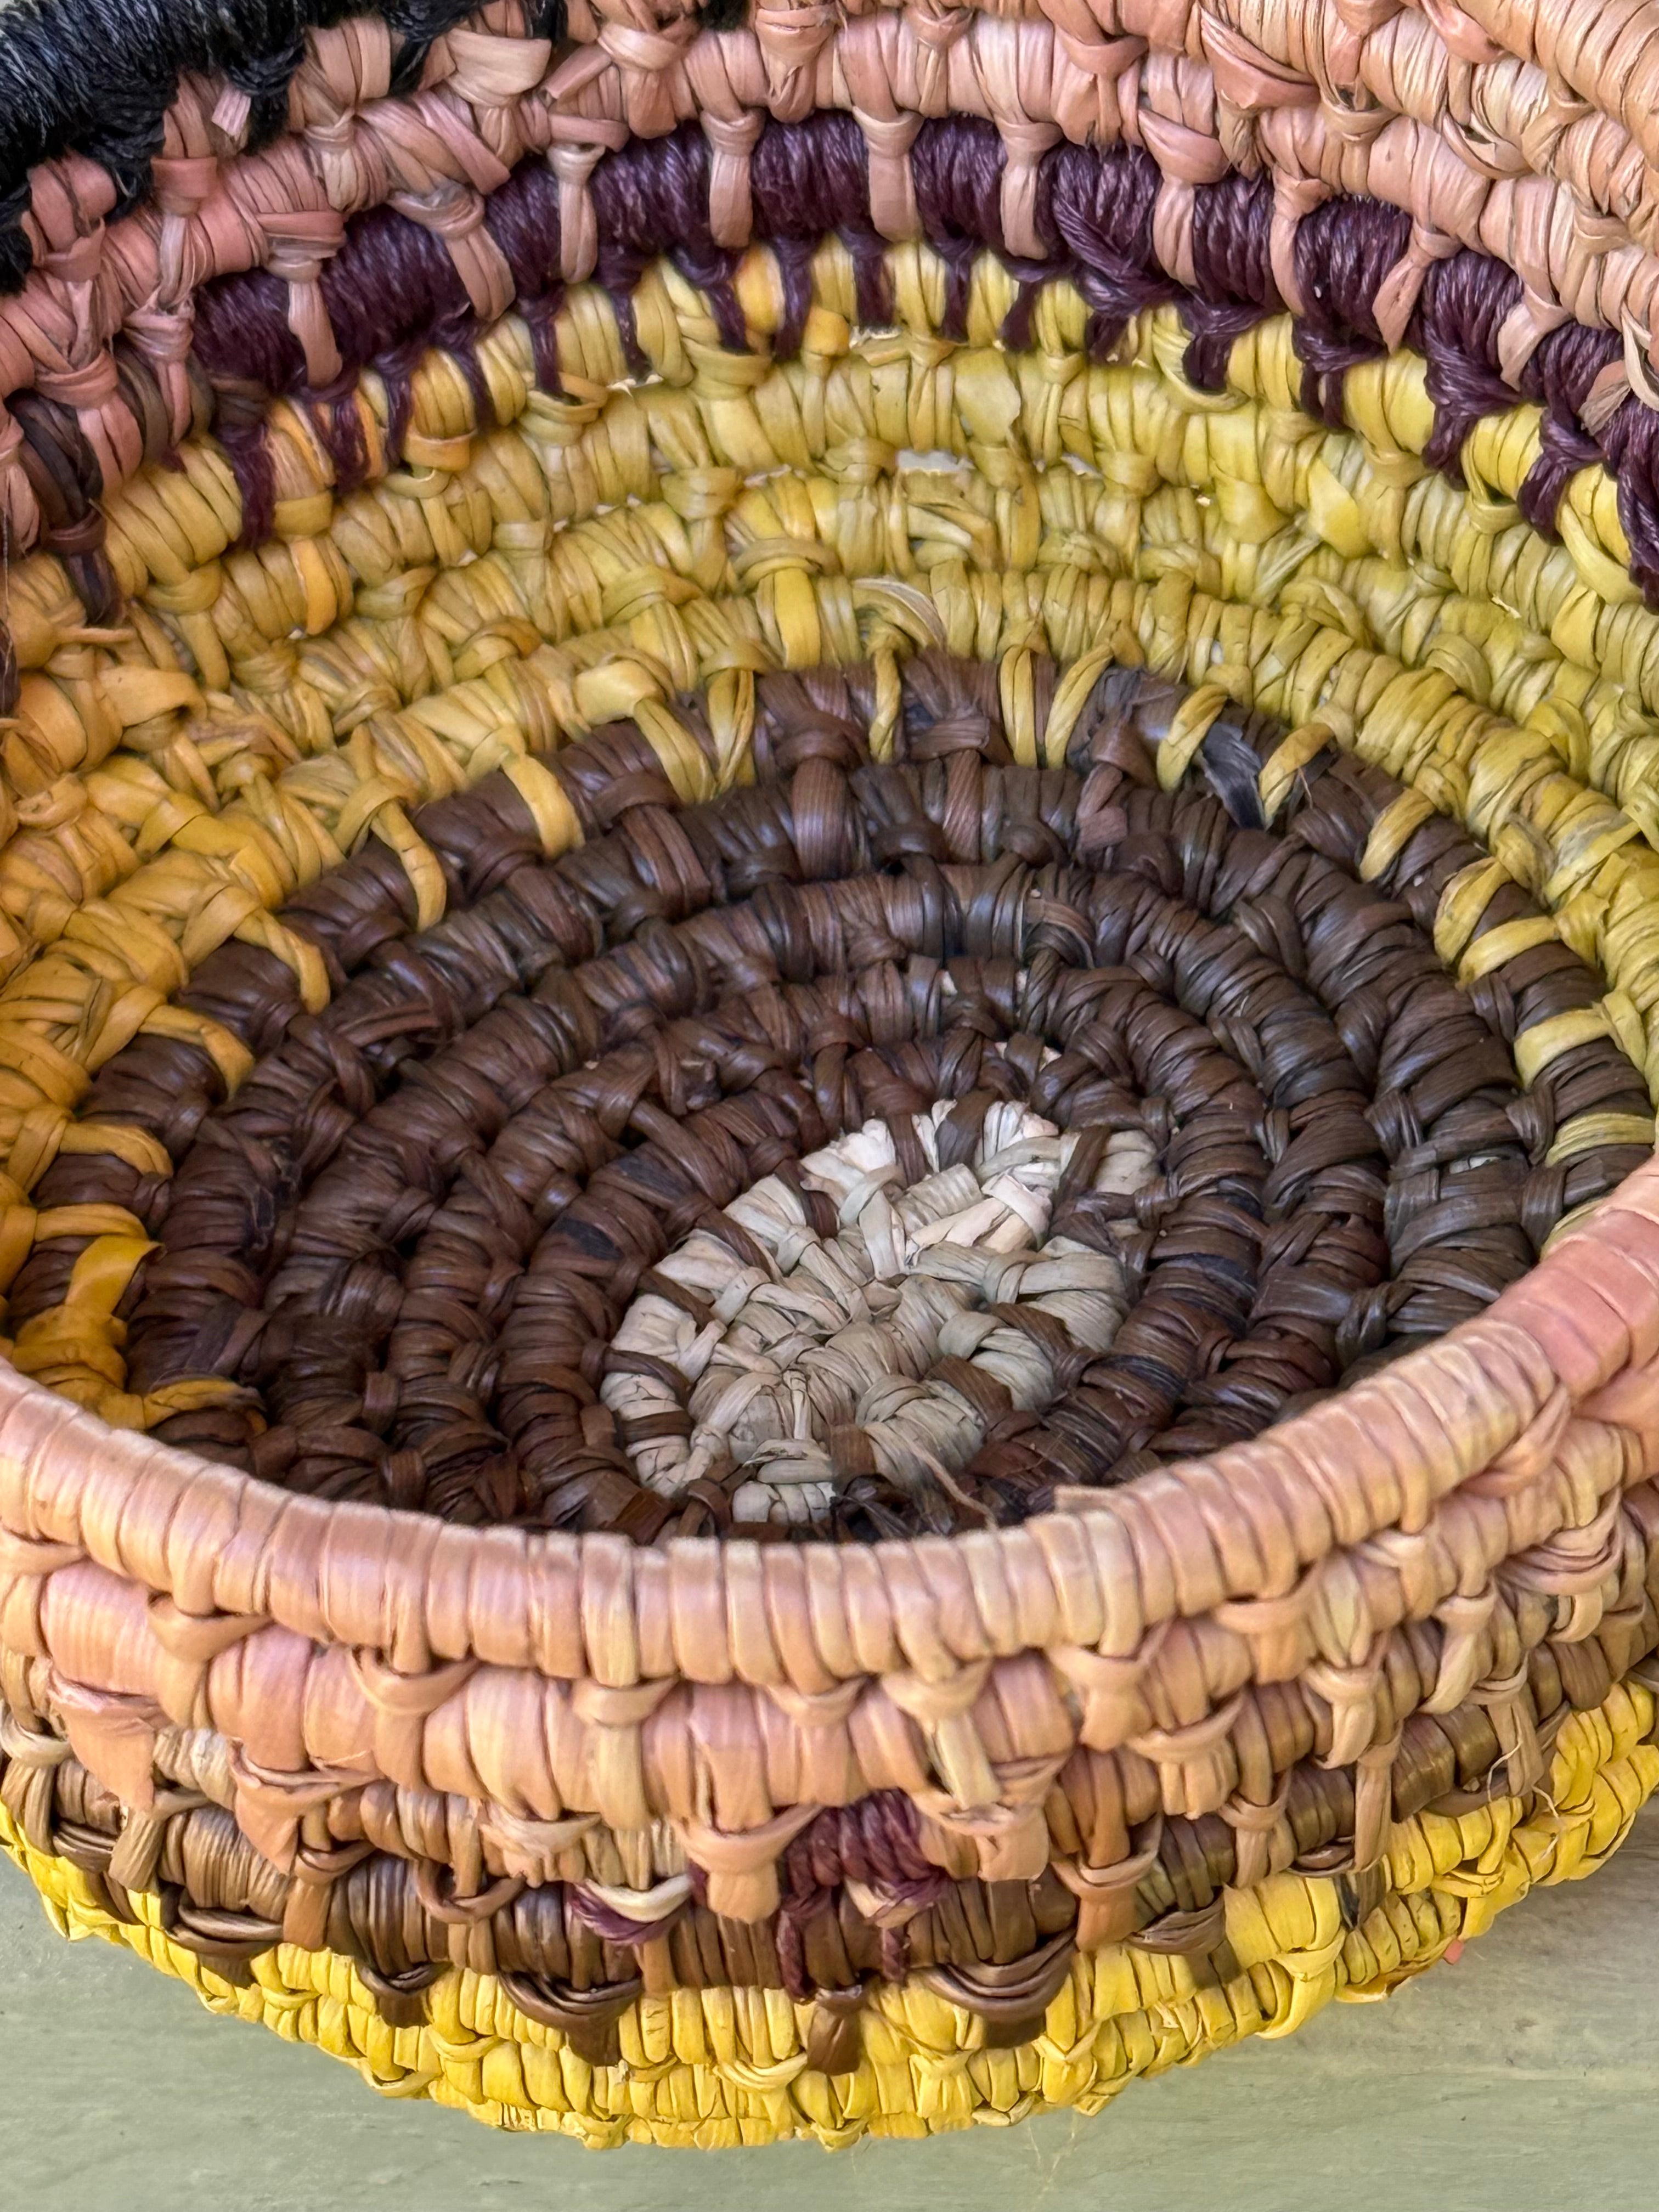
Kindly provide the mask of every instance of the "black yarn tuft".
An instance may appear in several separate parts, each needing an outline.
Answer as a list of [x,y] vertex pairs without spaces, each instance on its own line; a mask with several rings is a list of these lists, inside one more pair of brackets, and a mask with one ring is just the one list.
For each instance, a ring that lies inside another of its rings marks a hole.
[[281,135],[287,125],[289,83],[306,54],[303,26],[286,44],[276,50],[233,65],[227,70],[228,82],[249,98],[250,110],[246,143],[250,149],[260,149]]
[[29,206],[30,194],[27,182],[0,196],[0,293],[12,293],[21,287],[31,267],[31,253],[28,241],[21,222]]
[[[147,192],[166,113],[185,70],[222,75],[251,100],[250,142],[256,144],[280,132],[285,125],[289,84],[303,55],[306,32],[373,10],[372,0],[17,0],[0,15],[0,291],[15,291],[31,264],[20,221],[27,204],[28,171],[42,161],[75,150],[100,164],[116,182],[118,215],[130,210]],[[470,15],[476,0],[389,0],[379,9],[399,36],[398,82],[417,81],[432,40]],[[541,35],[562,36],[564,29],[564,0],[544,0],[538,12]]]
[[392,0],[383,9],[387,21],[402,42],[394,58],[390,88],[394,95],[402,95],[416,90],[433,41],[451,27],[459,15],[471,12],[470,9],[455,9],[452,0]]

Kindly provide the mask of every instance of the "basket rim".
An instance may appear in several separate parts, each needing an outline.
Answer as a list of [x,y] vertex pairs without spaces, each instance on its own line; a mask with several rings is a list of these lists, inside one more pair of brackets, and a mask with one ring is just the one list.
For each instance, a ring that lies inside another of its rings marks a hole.
[[[802,1673],[776,1623],[810,1597],[814,1630],[837,1612],[859,1624],[838,1638],[814,1635],[817,1676],[839,1682],[883,1671],[868,1647],[883,1640],[927,1682],[977,1659],[1060,1644],[1095,1646],[1127,1658],[1160,1623],[1224,1608],[1231,1625],[1266,1626],[1313,1603],[1322,1564],[1392,1529],[1416,1536],[1461,1485],[1496,1470],[1486,1493],[1500,1503],[1486,1574],[1514,1557],[1508,1526],[1523,1493],[1547,1510],[1527,1516],[1523,1546],[1556,1534],[1547,1498],[1564,1431],[1574,1415],[1645,1426],[1659,1377],[1659,1158],[1639,1168],[1484,1314],[1249,1442],[1139,1475],[1115,1492],[1062,1492],[1057,1510],[1009,1528],[858,1545],[686,1537],[646,1547],[617,1534],[465,1528],[408,1510],[307,1498],[101,1419],[8,1367],[0,1369],[0,1567],[39,1577],[86,1561],[193,1616],[257,1616],[319,1642],[510,1665],[622,1687],[661,1674],[645,1662],[671,1632],[677,1678],[698,1682],[788,1680]],[[1477,1597],[1485,1580],[1463,1565],[1461,1596]],[[1606,1549],[1601,1514],[1583,1535]],[[1371,1638],[1362,1601],[1359,1642]]]

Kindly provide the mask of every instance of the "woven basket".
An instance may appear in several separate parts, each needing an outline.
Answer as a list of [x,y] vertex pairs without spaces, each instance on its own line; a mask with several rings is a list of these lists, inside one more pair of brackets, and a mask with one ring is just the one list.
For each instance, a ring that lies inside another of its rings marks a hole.
[[0,1833],[66,1931],[118,1940],[229,2011],[343,2057],[378,2088],[600,2144],[903,2136],[1107,2102],[1130,2079],[1395,1988],[1525,1893],[1599,1865],[1659,1780],[1659,153],[1652,13],[1564,0],[1045,0],[1024,12],[779,5],[701,19],[668,0],[411,4],[315,28],[267,9],[21,0],[0,21],[0,503],[8,532],[0,849]]

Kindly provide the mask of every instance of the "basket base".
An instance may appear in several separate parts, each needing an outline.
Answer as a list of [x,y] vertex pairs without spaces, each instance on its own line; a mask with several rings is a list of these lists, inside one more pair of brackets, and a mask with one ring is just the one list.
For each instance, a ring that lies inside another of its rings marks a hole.
[[1658,1702],[1644,1683],[1627,1676],[1599,1707],[1572,1716],[1560,1729],[1543,1786],[1455,1817],[1427,1812],[1394,1826],[1382,1864],[1384,1899],[1358,1926],[1346,1924],[1338,1878],[1288,1873],[1226,1895],[1227,1935],[1242,1971],[1231,1981],[1200,1987],[1185,1961],[1111,1945],[1076,1959],[1036,2039],[1008,2050],[983,2048],[984,2022],[913,1982],[886,1987],[872,1999],[857,2072],[830,2077],[809,2067],[805,2045],[811,2008],[773,1989],[714,1989],[639,1999],[618,2022],[622,2063],[597,2068],[513,2005],[495,1977],[455,1970],[432,1990],[429,2021],[416,2027],[390,2026],[349,1958],[283,1944],[254,1960],[248,1986],[234,1987],[162,1931],[155,1898],[135,1897],[138,1923],[122,1923],[95,1902],[87,1878],[67,1860],[35,1849],[0,1806],[0,1845],[34,1881],[54,1926],[72,1940],[95,1935],[120,1943],[192,1988],[209,2010],[252,2021],[344,2060],[381,2094],[450,2105],[498,2129],[568,2135],[594,2148],[634,2142],[710,2149],[809,2137],[838,2149],[865,2137],[917,2137],[977,2124],[1004,2126],[1052,2109],[1097,2112],[1133,2080],[1192,2063],[1248,2036],[1291,2034],[1329,2002],[1380,1999],[1474,1936],[1534,1887],[1583,1878],[1612,1856],[1659,1780]]

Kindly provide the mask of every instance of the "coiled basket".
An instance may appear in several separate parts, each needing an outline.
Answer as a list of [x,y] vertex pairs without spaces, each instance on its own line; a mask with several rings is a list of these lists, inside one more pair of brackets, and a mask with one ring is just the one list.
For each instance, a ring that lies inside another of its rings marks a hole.
[[376,2087],[605,2145],[902,2136],[1106,2102],[1130,2079],[1398,1985],[1528,1891],[1596,1867],[1659,1779],[1659,6],[1539,0],[1032,0],[1018,7],[583,0],[385,8],[17,0],[0,22],[0,506],[5,526],[0,875],[0,1835],[67,1933],[113,1937],[232,2012],[345,2057]]

